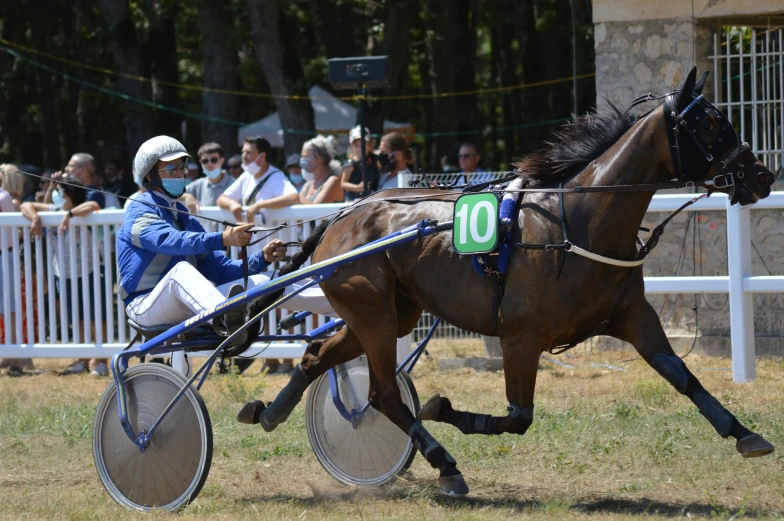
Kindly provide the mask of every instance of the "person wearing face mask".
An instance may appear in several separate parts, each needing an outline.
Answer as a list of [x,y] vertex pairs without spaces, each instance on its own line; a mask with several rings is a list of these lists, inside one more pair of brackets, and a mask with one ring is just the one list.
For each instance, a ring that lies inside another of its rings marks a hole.
[[334,160],[335,140],[333,136],[326,137],[319,135],[304,143],[300,160],[300,165],[305,184],[299,194],[300,204],[317,204],[339,202],[343,202],[343,193],[340,183],[340,178],[332,171],[340,166]]
[[402,135],[393,132],[385,135],[381,139],[378,158],[379,162],[380,176],[378,189],[383,190],[387,189],[398,188],[398,174],[411,174],[407,163],[410,158],[410,151],[408,147],[408,143]]
[[366,176],[368,183],[368,191],[366,191],[363,182],[361,164],[361,149],[363,141],[359,125],[351,130],[349,135],[350,147],[349,160],[344,163],[341,178],[341,185],[345,193],[345,198],[347,202],[364,197],[376,191],[378,187],[379,176],[380,176],[377,164],[378,159],[372,152],[372,142],[369,129],[365,128],[366,164]]
[[[74,243],[67,232],[68,226],[61,222],[56,232],[64,236],[62,241],[63,251],[58,251],[60,241],[54,241],[53,268],[55,280],[55,290],[57,299],[65,302],[67,317],[60,317],[76,328],[78,326],[84,339],[87,326],[95,339],[95,326],[96,306],[103,306],[103,292],[95,290],[93,272],[101,267],[94,266],[91,252],[93,248],[92,227],[87,225],[84,242],[80,232],[74,233]],[[51,204],[29,202],[23,203],[20,210],[23,215],[32,221],[30,233],[33,238],[42,237],[44,233],[39,211],[64,211],[69,218],[86,216],[99,209],[97,202],[87,200],[88,191],[80,180],[68,175],[60,175],[49,185],[54,188],[48,196],[51,200]],[[105,377],[109,374],[105,359],[81,359],[59,373],[63,375],[78,374],[89,371],[94,375]],[[83,294],[83,263],[87,278],[88,294]],[[75,290],[77,297],[77,311],[73,308],[72,294]],[[75,266],[71,266],[71,250],[75,251]],[[83,312],[86,300],[90,316],[86,317]],[[54,226],[46,234],[55,234]],[[59,265],[62,258],[65,266]]]
[[289,180],[294,185],[298,192],[301,190],[305,183],[302,173],[302,169],[300,166],[300,154],[290,154],[287,159],[286,163],[284,167],[288,173]]
[[299,203],[299,196],[296,189],[282,172],[268,162],[268,156],[271,150],[271,145],[266,139],[259,137],[247,137],[242,148],[243,167],[244,172],[217,200],[218,206],[231,212],[236,220],[253,223],[257,217],[266,208],[273,209],[286,207]]
[[[224,249],[230,246],[245,246],[251,241],[250,224],[239,224],[217,232],[205,232],[199,220],[188,213],[184,205],[177,200],[185,191],[185,158],[190,156],[180,142],[168,136],[158,136],[142,144],[134,160],[135,181],[147,190],[129,206],[117,237],[120,278],[120,296],[124,302],[127,316],[138,324],[146,327],[179,323],[213,307],[242,292],[243,262],[226,257]],[[285,258],[286,246],[276,238],[248,258],[249,288],[264,283],[271,277],[264,273],[268,266]],[[321,289],[314,286],[291,298],[284,307],[335,316]],[[245,309],[240,305],[214,321],[213,325],[219,334],[227,336],[246,323]],[[311,281],[306,280],[286,288],[288,294]],[[243,333],[234,339],[235,344],[243,344],[246,339]]]
[[223,169],[225,159],[223,149],[218,143],[210,142],[201,146],[197,153],[201,167],[205,175],[187,185],[183,200],[191,213],[198,213],[201,207],[208,207],[217,206],[218,199],[235,180]]

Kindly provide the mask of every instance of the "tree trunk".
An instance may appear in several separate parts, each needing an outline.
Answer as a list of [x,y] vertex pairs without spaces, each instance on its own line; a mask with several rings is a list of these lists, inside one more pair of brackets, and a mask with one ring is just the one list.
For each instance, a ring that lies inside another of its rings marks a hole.
[[[39,117],[39,124],[41,140],[42,163],[44,167],[62,168],[63,164],[60,154],[58,121],[55,103],[57,98],[54,81],[51,74],[36,67],[34,71],[36,89],[39,99],[40,110]],[[32,39],[41,43],[44,52],[48,51],[48,35],[52,33],[50,29],[47,17],[32,17],[30,21],[31,35]],[[74,112],[76,112],[76,104],[74,104]],[[73,128],[67,130],[73,132]]]
[[[286,25],[280,9],[280,0],[247,0],[251,39],[253,40],[256,56],[272,94],[277,96],[298,95],[307,95],[307,88],[300,80],[298,89],[295,80],[301,79],[304,75],[299,61],[296,56],[288,56],[282,43],[281,32],[297,30]],[[314,135],[314,120],[312,108],[308,100],[299,100],[277,97],[275,103],[284,133],[284,154],[299,153],[304,142]]]
[[[151,67],[152,87],[152,98],[153,102],[167,107],[178,108],[179,104],[178,91],[177,87],[160,83],[174,83],[178,81],[176,36],[174,20],[163,2],[155,0],[147,0],[142,6],[149,23],[149,39],[146,56]],[[163,134],[182,139],[180,123],[183,117],[171,111],[159,110],[155,112],[155,129]]]
[[[316,36],[323,43],[327,58],[353,57],[362,55],[364,48],[364,41],[353,35],[365,33],[365,23],[355,12],[356,2],[335,2],[335,0],[316,0],[313,20],[319,30]],[[364,26],[359,30],[358,25]],[[399,3],[406,3],[403,0]]]
[[[383,91],[383,95],[388,96],[401,95],[407,86],[408,74],[408,67],[410,63],[410,29],[412,14],[416,4],[409,0],[386,1],[384,15],[384,38],[377,50],[371,49],[371,54],[388,56],[388,70],[390,87]],[[384,121],[390,117],[395,120],[394,115],[400,113],[401,104],[410,103],[410,100],[395,100],[383,99],[371,105],[367,113],[365,125],[375,133],[382,133]]]
[[[451,17],[451,2],[447,0],[433,0],[425,3],[425,18],[428,30],[427,43],[428,58],[431,80],[430,85],[432,94],[436,95],[455,91],[454,62],[452,58]],[[436,136],[432,139],[430,155],[433,163],[439,163],[442,157],[451,151],[456,147],[455,137],[451,135],[456,129],[456,109],[454,96],[433,97],[433,126],[435,132],[447,134],[440,136]]]
[[[232,43],[232,19],[227,4],[222,0],[203,0],[199,13],[199,22],[202,30],[204,50],[204,87],[227,90],[238,90],[238,54]],[[203,96],[203,107],[202,114],[208,117],[238,121],[239,100],[237,95],[204,91]],[[202,142],[212,141],[219,143],[228,157],[237,150],[237,127],[230,124],[206,120],[201,120]]]
[[[450,7],[451,44],[448,48],[451,50],[454,74],[454,83],[458,91],[471,91],[476,89],[476,69],[477,21],[476,0],[454,0]],[[477,95],[463,95],[455,97],[456,119],[457,130],[463,131],[476,129],[480,118],[478,112]],[[482,133],[471,135],[465,137],[481,146]]]
[[[110,47],[117,69],[124,74],[139,76],[144,76],[146,72],[143,56],[130,13],[127,0],[101,0],[103,15],[109,30]],[[130,101],[125,104],[125,126],[130,154],[132,158],[142,143],[154,135],[150,109]],[[119,77],[118,82],[118,89],[126,95],[145,100],[150,100],[150,84],[132,79]]]
[[[515,9],[514,14],[519,46],[520,59],[522,63],[522,72],[521,79],[523,83],[530,83],[544,80],[544,70],[541,58],[541,51],[536,32],[534,9],[534,0],[518,0],[513,3]],[[546,90],[542,96],[542,88],[533,87],[522,90],[522,97],[523,119],[525,123],[539,123],[543,121],[543,111],[546,106],[547,99]],[[518,141],[521,146],[520,152],[527,153],[539,148],[544,137],[544,129],[540,126],[518,130]]]

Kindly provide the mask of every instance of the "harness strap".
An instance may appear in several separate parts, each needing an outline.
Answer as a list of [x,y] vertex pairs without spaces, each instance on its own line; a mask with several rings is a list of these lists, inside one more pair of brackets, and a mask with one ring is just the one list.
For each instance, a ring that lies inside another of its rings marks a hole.
[[249,264],[247,250],[247,246],[241,246],[241,256],[243,271],[243,288],[246,292],[248,288],[249,272]]
[[564,246],[564,251],[579,255],[601,263],[627,268],[642,265],[645,261],[645,257],[634,261],[626,261],[614,259],[590,252],[577,246],[572,243],[566,243]]

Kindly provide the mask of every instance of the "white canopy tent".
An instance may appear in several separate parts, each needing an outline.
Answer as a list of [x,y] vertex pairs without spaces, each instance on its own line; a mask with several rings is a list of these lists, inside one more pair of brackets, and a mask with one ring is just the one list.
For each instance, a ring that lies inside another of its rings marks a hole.
[[[348,131],[357,124],[357,107],[337,98],[319,86],[313,86],[309,91],[313,110],[315,127],[317,132],[328,133],[338,133],[338,143],[341,149],[345,149],[348,143]],[[273,147],[283,148],[283,131],[278,113],[274,113],[262,119],[238,129],[238,143],[241,147],[245,138],[249,136],[260,136],[266,138]],[[414,130],[410,123],[400,123],[389,121],[384,121],[384,133],[396,131],[406,134],[413,134]]]

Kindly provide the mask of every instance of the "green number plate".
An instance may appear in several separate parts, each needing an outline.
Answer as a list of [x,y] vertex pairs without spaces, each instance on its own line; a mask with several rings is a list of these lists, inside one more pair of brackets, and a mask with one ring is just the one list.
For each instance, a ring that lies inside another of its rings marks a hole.
[[455,201],[453,236],[453,246],[460,255],[492,252],[495,249],[498,241],[498,200],[493,193],[464,194]]

